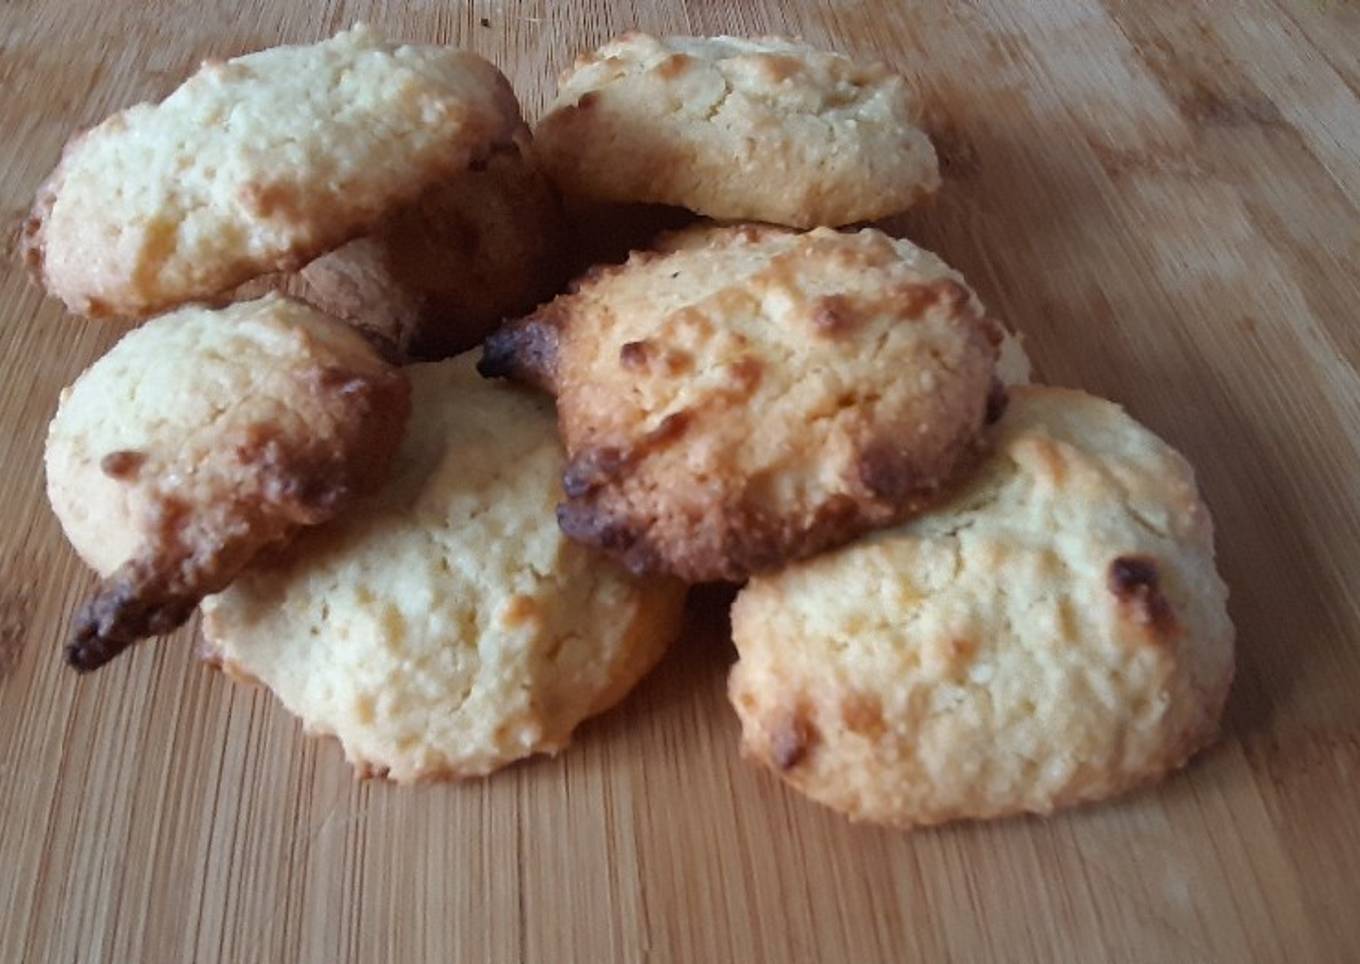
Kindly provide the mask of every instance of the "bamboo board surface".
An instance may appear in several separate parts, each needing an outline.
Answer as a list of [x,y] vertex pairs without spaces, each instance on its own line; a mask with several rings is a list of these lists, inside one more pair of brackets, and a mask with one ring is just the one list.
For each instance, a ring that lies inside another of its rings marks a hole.
[[461,42],[494,59],[513,80],[531,116],[572,54],[626,28],[692,33],[785,33],[896,63],[919,85],[948,179],[940,198],[907,229],[966,273],[996,312],[1021,328],[1046,379],[1116,399],[1191,457],[1217,520],[1219,553],[1239,634],[1239,672],[1220,745],[1162,788],[1073,813],[907,834],[853,825],[791,794],[737,758],[737,723],[722,694],[731,654],[720,591],[697,594],[686,640],[620,709],[586,726],[572,750],[477,782],[406,789],[353,779],[336,744],[308,740],[267,693],[232,685],[193,660],[190,630],[82,679],[61,666],[57,647],[91,579],[65,544],[44,503],[40,443],[60,388],[116,340],[121,328],[67,318],[24,279],[9,250],[0,270],[0,961],[851,961],[1352,961],[1360,959],[1360,204],[1360,4],[1339,0],[1213,2],[796,0],[471,3],[10,0],[0,6],[0,210],[7,240],[70,131],[134,100],[164,95],[204,57],[322,37],[361,18],[405,39]]

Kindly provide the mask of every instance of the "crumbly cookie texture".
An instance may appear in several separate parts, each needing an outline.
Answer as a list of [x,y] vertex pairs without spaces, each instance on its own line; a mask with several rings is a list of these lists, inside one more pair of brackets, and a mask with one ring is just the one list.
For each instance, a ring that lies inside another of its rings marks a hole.
[[79,556],[105,578],[79,613],[67,658],[79,670],[95,669],[139,638],[169,632],[187,619],[203,595],[223,589],[256,553],[284,542],[299,528],[332,519],[358,494],[376,487],[389,469],[409,412],[409,388],[401,372],[385,363],[359,335],[340,322],[298,302],[274,295],[216,311],[193,305],[161,317],[128,334],[63,393],[46,442],[48,499]]
[[473,54],[443,46],[393,46],[362,25],[318,44],[272,48],[225,62],[209,62],[161,103],[133,105],[71,140],[54,172],[40,190],[21,236],[25,258],[46,289],[79,315],[142,317],[186,301],[207,298],[265,272],[289,270],[365,231],[397,206],[413,201],[427,188],[457,173],[523,128],[509,83],[491,64]]
[[928,137],[915,125],[916,109],[904,79],[881,64],[867,64],[781,38],[667,37],[628,33],[581,57],[560,77],[558,95],[535,129],[537,150],[547,171],[567,196],[611,202],[651,202],[681,206],[715,218],[764,221],[798,227],[852,224],[897,214],[936,189],[940,182],[936,156]]
[[554,293],[564,280],[565,226],[556,193],[534,164],[527,134],[515,143],[492,153],[485,161],[427,190],[416,202],[389,215],[375,230],[310,263],[302,271],[309,300],[324,310],[373,333],[395,346],[400,357],[436,359],[474,349],[504,318],[520,316]]
[[808,796],[858,819],[909,827],[965,818],[988,818],[1098,800],[1160,778],[1212,741],[1234,672],[1234,632],[1226,610],[1227,591],[1215,568],[1211,520],[1186,461],[1114,404],[1075,391],[1026,386],[1014,389],[990,456],[945,505],[904,525],[750,582],[733,605],[733,634],[740,658],[730,676],[729,696],[741,719],[743,751]]
[[488,338],[481,367],[484,374],[512,376],[554,392],[568,458],[559,522],[570,537],[615,553],[637,572],[665,571],[692,581],[733,580],[833,546],[870,529],[896,523],[921,508],[971,453],[990,409],[995,415],[1005,396],[993,373],[1000,331],[959,276],[928,252],[870,229],[847,235],[826,228],[803,234],[772,227],[707,225],[675,234],[620,266],[595,270],[567,294]]
[[684,589],[672,580],[638,581],[607,559],[564,539],[552,518],[563,460],[549,400],[512,386],[481,381],[467,357],[409,367],[415,414],[392,481],[334,524],[302,534],[281,556],[259,562],[223,593],[203,603],[210,657],[231,673],[267,685],[312,733],[334,734],[359,773],[405,781],[482,775],[530,754],[560,751],[579,722],[616,704],[654,663],[679,630]]

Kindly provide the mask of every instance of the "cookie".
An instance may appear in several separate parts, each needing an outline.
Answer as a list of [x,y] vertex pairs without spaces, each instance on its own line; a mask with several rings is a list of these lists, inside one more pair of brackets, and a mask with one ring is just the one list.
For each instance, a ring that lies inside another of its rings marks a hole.
[[1114,404],[1062,388],[1014,388],[990,456],[945,505],[893,530],[749,582],[734,604],[731,620],[739,657],[728,690],[742,724],[742,749],[805,795],[858,819],[909,827],[966,818],[990,818],[1099,800],[1160,778],[1212,741],[1234,672],[1234,632],[1226,610],[1227,591],[1215,568],[1212,523],[1186,461]]
[[402,358],[442,358],[474,348],[505,318],[523,315],[557,290],[565,279],[559,263],[565,246],[562,213],[553,189],[534,165],[526,137],[427,191],[417,202],[388,216],[375,230],[310,263],[302,271],[309,300],[327,312],[373,332],[394,345]]
[[413,201],[427,188],[456,174],[523,128],[509,83],[490,63],[470,53],[447,47],[391,45],[361,25],[316,45],[276,47],[224,62],[209,62],[161,103],[129,107],[71,140],[56,169],[41,189],[21,235],[25,259],[46,288],[73,312],[89,316],[145,316],[186,301],[209,297],[265,272],[290,270],[364,232],[396,207]]
[[915,124],[916,106],[903,78],[881,64],[867,64],[781,38],[667,37],[628,33],[581,57],[560,78],[557,96],[535,129],[536,148],[547,172],[568,197],[611,202],[649,202],[681,206],[714,218],[763,221],[799,227],[852,224],[900,213],[940,184],[937,159],[928,137]]
[[190,306],[157,318],[127,335],[65,391],[49,430],[46,449],[47,494],[66,534],[81,557],[104,578],[93,597],[78,614],[67,661],[80,670],[96,669],[138,638],[166,633],[185,621],[203,595],[223,589],[256,553],[284,542],[298,529],[331,519],[357,495],[376,486],[389,469],[410,408],[406,379],[346,325],[298,302],[272,295],[219,310]]
[[552,519],[563,461],[550,401],[519,388],[478,380],[470,355],[446,361],[408,366],[415,414],[392,481],[331,525],[304,533],[279,557],[260,561],[223,593],[203,603],[210,657],[234,675],[266,684],[310,732],[335,735],[361,775],[383,775],[398,781],[483,775],[521,758],[564,748],[578,723],[618,702],[659,657],[678,632],[684,590],[671,580],[640,582],[606,559],[564,539]]
[[482,373],[514,377],[554,392],[568,459],[559,521],[570,537],[615,553],[636,572],[669,572],[691,581],[734,580],[846,541],[863,532],[900,521],[927,503],[973,449],[989,408],[1005,400],[993,373],[1000,333],[961,278],[932,254],[871,229],[848,235],[824,228],[806,234],[750,225],[695,228],[667,237],[656,250],[635,254],[625,265],[598,269],[565,295],[487,339]]

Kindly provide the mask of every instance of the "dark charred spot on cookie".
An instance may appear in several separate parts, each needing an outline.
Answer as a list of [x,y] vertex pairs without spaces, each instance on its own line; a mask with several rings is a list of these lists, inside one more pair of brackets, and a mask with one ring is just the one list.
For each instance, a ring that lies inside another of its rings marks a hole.
[[294,451],[278,426],[266,423],[252,423],[245,427],[234,445],[235,458],[244,466],[248,466],[259,487],[259,495],[292,522],[305,525],[316,524],[331,518],[351,494],[350,480],[344,470],[340,455],[321,446]]
[[80,672],[92,671],[106,664],[141,638],[168,634],[188,620],[200,598],[199,594],[175,592],[148,578],[145,568],[135,562],[126,564],[98,588],[94,597],[85,603],[77,614],[71,639],[65,649],[65,658],[68,664]]
[[1009,396],[1005,385],[998,378],[994,377],[991,382],[986,399],[984,419],[986,424],[990,425],[999,421],[1004,415],[1009,403]]
[[853,315],[845,298],[839,295],[830,295],[819,299],[814,308],[812,318],[815,329],[819,334],[830,337],[840,336],[848,333],[853,327]]
[[612,516],[593,501],[573,498],[558,505],[556,514],[559,527],[566,536],[576,542],[602,550],[616,557],[636,576],[652,575],[663,571],[662,559],[640,529]]
[[540,313],[503,327],[489,335],[484,342],[482,356],[477,365],[478,372],[485,378],[509,378],[552,392],[556,376],[559,330],[552,320]]
[[877,696],[869,693],[852,693],[843,700],[841,706],[841,714],[844,725],[851,731],[862,736],[875,737],[882,735],[886,728],[881,701]]
[[619,353],[620,364],[625,368],[634,371],[645,371],[648,366],[649,356],[649,341],[645,340],[627,342],[621,346]]
[[635,576],[642,577],[654,576],[666,572],[666,566],[662,558],[649,541],[642,538],[635,537],[629,546],[618,557],[628,571]]
[[1111,563],[1108,574],[1108,586],[1134,622],[1164,636],[1169,635],[1177,629],[1174,612],[1161,590],[1159,573],[1155,560],[1147,556],[1120,556]]
[[563,489],[569,498],[578,498],[586,495],[595,489],[617,478],[628,463],[627,455],[615,446],[599,446],[582,451],[570,461],[563,475]]
[[860,455],[857,464],[859,478],[869,492],[875,496],[894,503],[903,499],[918,487],[918,480],[909,460],[900,452],[889,446],[876,446],[868,449]]
[[694,58],[684,53],[675,53],[662,60],[653,68],[653,72],[663,79],[669,80],[680,76],[688,71],[694,62]]
[[817,732],[801,709],[790,713],[776,724],[770,734],[770,747],[771,761],[780,771],[787,772],[805,760],[809,751],[816,742]]
[[137,450],[119,450],[106,454],[100,461],[100,468],[105,476],[123,481],[135,478],[147,457],[145,453]]

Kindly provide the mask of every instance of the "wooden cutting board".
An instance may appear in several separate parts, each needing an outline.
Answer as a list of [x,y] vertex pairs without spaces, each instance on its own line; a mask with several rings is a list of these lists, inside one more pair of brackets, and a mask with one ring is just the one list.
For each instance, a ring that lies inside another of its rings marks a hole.
[[669,33],[787,33],[898,64],[920,87],[948,179],[939,200],[905,227],[964,271],[996,312],[1021,328],[1045,377],[1119,400],[1192,458],[1217,519],[1220,557],[1240,635],[1240,669],[1221,744],[1161,788],[1074,813],[908,834],[852,825],[740,762],[722,684],[732,658],[720,591],[697,594],[688,638],[621,709],[585,727],[571,751],[471,783],[408,789],[354,781],[335,744],[307,740],[267,693],[235,686],[193,661],[188,630],[80,679],[58,661],[72,607],[92,585],[44,505],[40,445],[59,390],[120,336],[117,326],[72,320],[28,284],[10,255],[0,267],[0,961],[853,961],[1360,961],[1360,214],[1360,4],[1347,0],[1217,2],[796,0],[472,3],[8,0],[0,6],[0,214],[12,229],[70,131],[140,98],[163,96],[204,57],[322,37],[363,17],[405,39],[463,43],[492,58],[510,75],[532,116],[571,55],[631,26]]

